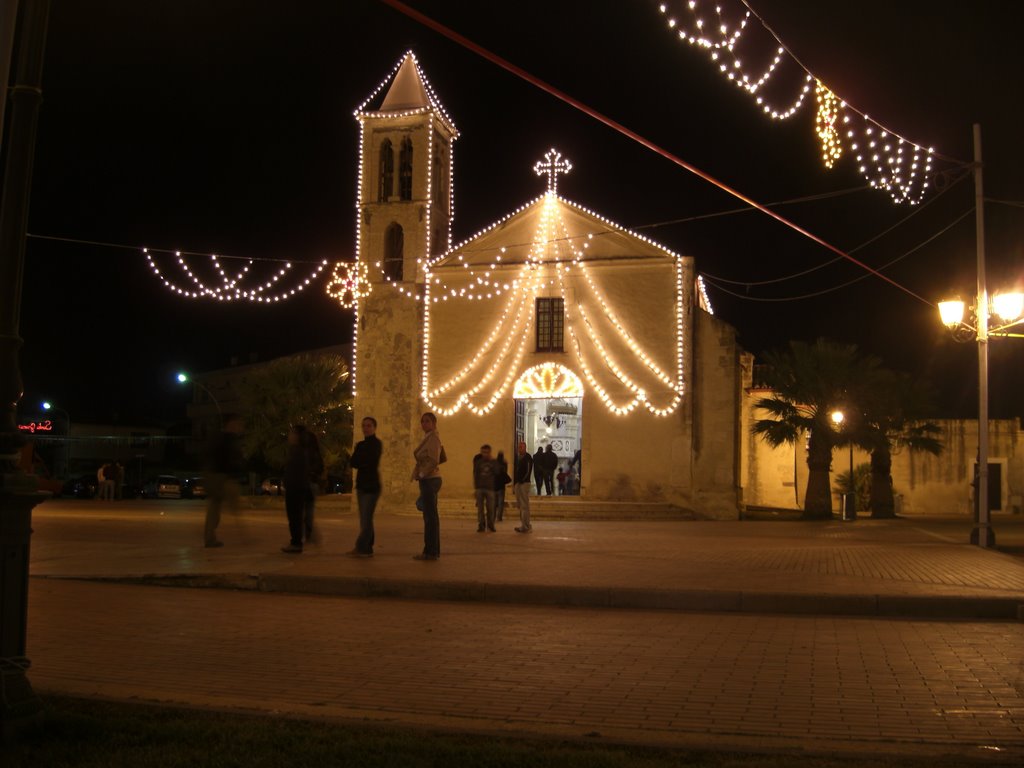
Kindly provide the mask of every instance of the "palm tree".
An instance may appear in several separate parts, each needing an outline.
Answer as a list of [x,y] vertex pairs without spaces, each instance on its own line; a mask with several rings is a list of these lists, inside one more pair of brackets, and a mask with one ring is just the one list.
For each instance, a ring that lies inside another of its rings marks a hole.
[[862,356],[854,345],[844,345],[820,339],[812,345],[794,340],[785,350],[770,352],[764,356],[765,368],[762,382],[773,390],[771,396],[760,399],[755,405],[769,414],[770,418],[759,419],[751,429],[773,447],[796,443],[804,434],[808,434],[807,461],[809,471],[803,514],[804,519],[831,519],[832,511],[829,473],[831,468],[832,452],[839,439],[831,418],[832,412],[849,400],[859,381],[871,376],[880,364],[873,358]]
[[250,461],[279,471],[285,460],[287,432],[292,424],[303,424],[317,436],[326,466],[339,472],[346,465],[352,438],[351,398],[347,362],[342,356],[331,354],[316,355],[304,353],[272,361],[251,374],[239,386],[240,409],[246,419],[245,449]]
[[896,516],[891,474],[892,452],[905,448],[913,452],[924,452],[939,455],[944,445],[936,438],[941,429],[932,422],[923,420],[923,415],[930,410],[932,395],[927,386],[905,374],[877,370],[872,386],[865,393],[863,404],[864,429],[855,442],[871,451],[871,518],[892,518]]

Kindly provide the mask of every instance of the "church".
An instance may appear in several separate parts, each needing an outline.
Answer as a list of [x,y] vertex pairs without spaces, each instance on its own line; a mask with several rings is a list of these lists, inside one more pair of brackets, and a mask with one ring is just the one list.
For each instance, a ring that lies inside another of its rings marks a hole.
[[441,504],[472,498],[472,458],[486,442],[511,460],[521,440],[531,453],[550,449],[569,483],[562,504],[584,518],[588,505],[625,503],[720,519],[736,519],[739,515],[744,376],[752,361],[737,343],[736,330],[714,317],[690,256],[679,254],[558,193],[559,180],[571,170],[571,160],[552,148],[523,172],[536,174],[538,195],[511,212],[496,212],[494,224],[453,245],[454,145],[460,134],[410,51],[355,113],[360,133],[357,191],[357,274],[364,276],[356,290],[353,375],[355,421],[373,415],[383,444],[381,509],[413,505],[417,490],[411,481],[412,451],[420,440],[419,414],[434,411],[448,460],[442,468]]

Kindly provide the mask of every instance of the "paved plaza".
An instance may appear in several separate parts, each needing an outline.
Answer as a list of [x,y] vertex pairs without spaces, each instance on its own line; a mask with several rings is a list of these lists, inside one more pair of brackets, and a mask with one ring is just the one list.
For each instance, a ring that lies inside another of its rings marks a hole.
[[[35,515],[29,634],[32,682],[39,691],[427,727],[693,747],[850,753],[881,752],[1019,761],[1024,753],[1024,624],[984,614],[1024,603],[1024,560],[960,543],[971,526],[947,519],[815,523],[737,522],[536,521],[534,535],[515,535],[508,517],[496,534],[476,534],[474,520],[443,519],[441,560],[415,563],[421,524],[411,516],[381,515],[376,556],[368,561],[343,557],[354,537],[354,518],[347,509],[322,507],[323,545],[291,558],[277,551],[286,538],[282,511],[258,508],[222,524],[223,550],[201,548],[201,504],[49,502]],[[239,589],[171,589],[152,582],[244,587]],[[1005,542],[1020,534],[1018,522],[999,520]],[[968,617],[971,602],[983,617]]]

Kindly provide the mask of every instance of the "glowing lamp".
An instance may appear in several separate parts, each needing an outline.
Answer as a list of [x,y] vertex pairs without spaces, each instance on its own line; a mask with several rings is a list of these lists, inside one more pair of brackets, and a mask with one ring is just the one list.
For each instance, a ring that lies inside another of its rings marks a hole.
[[960,325],[963,319],[965,306],[961,299],[941,301],[938,306],[941,319],[944,325],[950,328],[954,328]]
[[1024,311],[1024,293],[1018,292],[996,294],[992,300],[993,313],[1005,322],[1013,322],[1020,318]]
[[176,377],[177,381],[180,383],[184,383],[188,381],[188,375],[182,372],[179,372]]
[[44,410],[49,410],[53,408],[53,407],[52,403],[48,401],[44,401],[41,405]]
[[844,422],[845,416],[842,411],[836,410],[830,414],[832,422],[838,427],[840,425]]

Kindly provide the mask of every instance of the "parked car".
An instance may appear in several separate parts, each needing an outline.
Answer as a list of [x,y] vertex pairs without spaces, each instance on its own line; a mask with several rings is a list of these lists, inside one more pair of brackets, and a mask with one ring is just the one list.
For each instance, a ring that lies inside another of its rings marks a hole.
[[261,485],[261,494],[266,495],[283,495],[284,491],[284,484],[282,478],[275,477],[265,478]]
[[97,490],[97,479],[95,474],[89,474],[67,480],[64,484],[61,490],[61,495],[67,497],[90,499],[95,497]]
[[183,498],[205,499],[207,495],[204,484],[204,478],[196,476],[184,478],[182,482],[181,494]]
[[146,481],[142,489],[142,496],[145,498],[181,498],[182,494],[182,488],[180,479],[175,476],[169,475],[160,475]]

